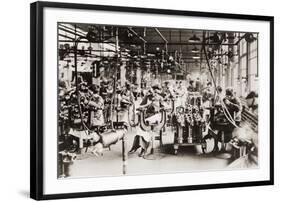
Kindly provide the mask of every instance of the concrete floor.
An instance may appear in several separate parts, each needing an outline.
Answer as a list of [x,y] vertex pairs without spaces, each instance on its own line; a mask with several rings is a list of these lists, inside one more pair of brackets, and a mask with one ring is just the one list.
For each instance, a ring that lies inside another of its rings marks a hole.
[[[229,160],[221,159],[216,157],[212,154],[202,154],[200,146],[180,147],[177,155],[173,155],[173,144],[174,136],[171,131],[167,130],[166,135],[163,136],[163,141],[164,145],[161,149],[161,158],[156,160],[148,160],[138,156],[138,152],[129,155],[127,170],[127,175],[161,174],[162,173],[191,172],[205,171],[226,169],[229,163]],[[107,149],[104,150],[103,156],[98,157],[89,152],[78,155],[77,159],[70,167],[70,177],[76,178],[85,177],[117,176],[123,175],[122,172],[122,149],[121,140],[119,142],[111,146],[111,150]],[[130,149],[132,144],[133,139],[136,133],[134,129],[129,129],[128,134],[128,149]]]

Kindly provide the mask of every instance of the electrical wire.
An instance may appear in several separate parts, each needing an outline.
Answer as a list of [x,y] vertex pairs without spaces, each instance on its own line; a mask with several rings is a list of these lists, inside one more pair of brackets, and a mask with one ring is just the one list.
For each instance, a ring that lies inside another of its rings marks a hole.
[[[203,32],[203,41],[204,41],[202,45],[202,48],[204,52],[204,54],[206,58],[208,69],[210,73],[215,89],[215,92],[218,94],[217,88],[213,74],[211,70],[211,65],[210,67],[209,59],[207,55],[205,44],[205,32]],[[219,98],[222,105],[223,112],[228,121],[234,126],[234,127],[239,128],[235,122],[235,121],[232,117],[224,102],[220,96]]]

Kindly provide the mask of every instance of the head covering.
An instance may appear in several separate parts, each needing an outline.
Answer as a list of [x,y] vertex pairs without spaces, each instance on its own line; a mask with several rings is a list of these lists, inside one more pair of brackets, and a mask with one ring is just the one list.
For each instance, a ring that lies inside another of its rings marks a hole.
[[217,86],[216,90],[219,92],[222,92],[222,87],[221,86]]
[[120,85],[116,85],[116,90],[115,88],[116,92],[117,93],[121,93],[122,89]]
[[249,93],[246,97],[246,99],[250,99],[256,97],[258,97],[258,94],[256,92],[252,91],[250,92]]
[[93,84],[91,87],[91,89],[95,95],[96,94],[99,93],[100,88],[99,85],[97,85]]
[[160,84],[154,84],[152,87],[153,90],[160,90],[161,89],[159,85]]
[[82,86],[87,86],[87,82],[82,81],[80,84]]
[[226,87],[226,94],[225,92],[226,96],[233,96],[234,95],[234,91],[232,87],[228,87],[227,89]]

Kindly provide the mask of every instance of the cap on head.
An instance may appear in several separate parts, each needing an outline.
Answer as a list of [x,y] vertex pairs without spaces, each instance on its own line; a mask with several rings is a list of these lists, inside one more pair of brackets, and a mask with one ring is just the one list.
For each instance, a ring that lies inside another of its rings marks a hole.
[[226,87],[226,94],[225,92],[226,96],[233,96],[234,95],[234,91],[232,87],[228,87],[227,89]]
[[99,93],[100,88],[99,85],[95,85],[95,84],[91,86],[91,89],[95,95],[96,94]]
[[222,87],[221,86],[217,86],[216,90],[220,93],[222,92]]
[[160,88],[159,84],[156,84],[152,86],[152,89],[155,90],[160,90]]

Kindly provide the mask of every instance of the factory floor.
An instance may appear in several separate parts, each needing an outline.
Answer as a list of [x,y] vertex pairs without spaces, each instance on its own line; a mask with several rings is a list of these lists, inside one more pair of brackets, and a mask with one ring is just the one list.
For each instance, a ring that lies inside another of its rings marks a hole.
[[[161,151],[159,154],[159,141],[155,140],[156,150],[156,160],[149,160],[138,156],[139,151],[129,155],[126,175],[133,175],[156,174],[164,173],[187,172],[195,172],[226,169],[230,162],[230,160],[221,158],[213,154],[203,154],[201,150],[201,146],[196,146],[180,147],[176,156],[174,153],[173,145],[174,137],[174,133],[168,128],[166,132],[163,136],[163,146],[161,147]],[[86,153],[84,149],[74,162],[70,167],[69,171],[70,177],[76,178],[85,177],[119,176],[122,175],[123,164],[122,161],[122,144],[120,140],[116,144],[111,146],[110,151],[107,147],[104,151],[102,156],[97,156],[91,153],[89,148]],[[136,129],[129,129],[127,136],[128,138],[127,144],[129,149],[131,148],[134,137],[136,133]],[[212,146],[212,141],[208,146]]]

